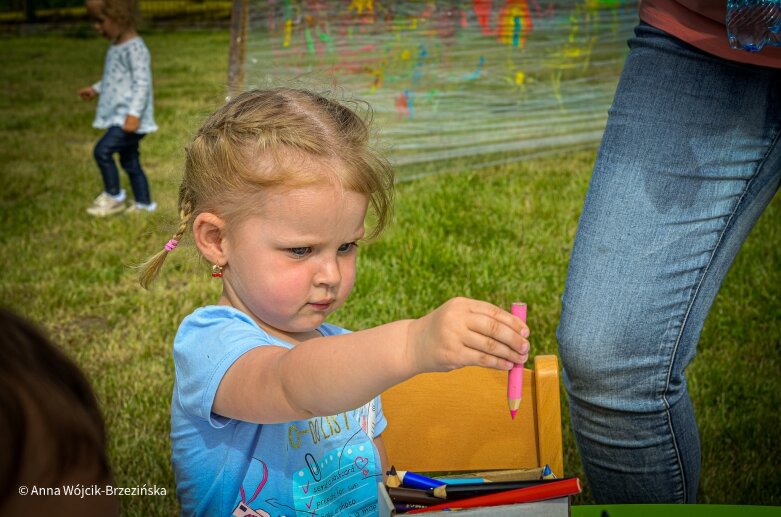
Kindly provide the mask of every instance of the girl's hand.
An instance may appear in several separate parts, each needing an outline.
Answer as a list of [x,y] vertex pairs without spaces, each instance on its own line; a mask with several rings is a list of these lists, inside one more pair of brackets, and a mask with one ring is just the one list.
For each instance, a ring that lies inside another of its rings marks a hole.
[[127,133],[133,133],[139,128],[140,122],[139,117],[132,115],[127,115],[122,130]]
[[407,341],[407,356],[416,372],[445,371],[473,365],[505,370],[511,369],[514,363],[523,363],[528,359],[529,347],[529,329],[521,319],[489,303],[465,298],[454,298],[429,314],[412,322],[409,327]]
[[90,86],[82,88],[78,91],[78,95],[84,100],[90,100],[94,98],[98,95],[96,91]]

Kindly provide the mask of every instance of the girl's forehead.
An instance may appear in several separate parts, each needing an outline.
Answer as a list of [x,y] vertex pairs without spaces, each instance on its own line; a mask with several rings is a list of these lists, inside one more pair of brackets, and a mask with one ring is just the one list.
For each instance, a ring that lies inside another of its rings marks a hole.
[[252,208],[233,222],[234,228],[252,228],[258,226],[271,235],[282,236],[289,239],[299,238],[306,235],[310,240],[336,234],[343,238],[345,232],[353,233],[363,227],[369,198],[364,194],[326,184],[316,184],[304,187],[292,187],[278,186],[267,189],[261,198],[257,198]]
[[360,200],[366,197],[365,195],[347,188],[337,181],[331,181],[325,180],[315,182],[308,184],[295,186],[289,185],[280,185],[264,189],[263,197],[268,201],[275,202],[305,203],[314,200],[321,200],[338,204]]
[[255,171],[263,176],[280,178],[281,182],[292,185],[303,185],[315,183],[334,181],[349,174],[346,164],[336,156],[318,156],[284,146],[279,146],[279,148],[267,153],[262,153],[255,157]]

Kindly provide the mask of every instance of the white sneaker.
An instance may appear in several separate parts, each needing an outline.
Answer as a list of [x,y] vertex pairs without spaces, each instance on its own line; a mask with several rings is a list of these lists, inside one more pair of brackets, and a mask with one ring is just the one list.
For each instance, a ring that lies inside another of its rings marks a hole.
[[131,204],[125,209],[125,213],[131,214],[135,213],[146,212],[154,212],[157,207],[157,203],[153,202],[149,204],[143,204],[136,202]]
[[88,213],[96,217],[103,217],[119,213],[124,211],[126,207],[124,202],[126,195],[123,189],[118,196],[112,196],[106,192],[102,192],[94,201],[92,205],[87,210]]

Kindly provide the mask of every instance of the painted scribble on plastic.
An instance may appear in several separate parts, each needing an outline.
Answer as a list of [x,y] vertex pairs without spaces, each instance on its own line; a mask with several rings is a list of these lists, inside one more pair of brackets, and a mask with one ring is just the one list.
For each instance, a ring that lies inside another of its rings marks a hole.
[[[463,158],[464,166],[479,166],[576,149],[596,148],[601,134],[632,30],[637,23],[636,1],[610,0],[444,0],[417,1],[373,0],[256,0],[251,6],[250,32],[245,63],[247,87],[275,84],[302,85],[323,89],[335,87],[371,103],[394,162],[401,166],[425,164],[426,173],[438,170],[437,164]],[[416,177],[415,167],[404,168],[404,178]]]

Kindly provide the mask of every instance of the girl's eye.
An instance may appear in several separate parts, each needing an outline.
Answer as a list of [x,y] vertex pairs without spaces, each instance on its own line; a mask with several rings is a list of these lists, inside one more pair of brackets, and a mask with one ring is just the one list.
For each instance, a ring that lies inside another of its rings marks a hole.
[[299,258],[303,258],[311,252],[311,248],[309,247],[297,247],[293,248],[288,248],[289,253],[295,257]]
[[353,249],[358,247],[357,243],[353,242],[349,243],[346,243],[342,245],[337,250],[341,253],[346,253],[352,250]]

